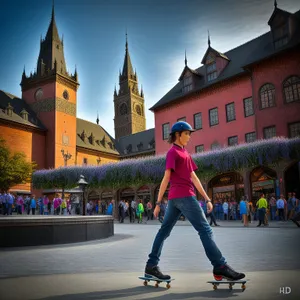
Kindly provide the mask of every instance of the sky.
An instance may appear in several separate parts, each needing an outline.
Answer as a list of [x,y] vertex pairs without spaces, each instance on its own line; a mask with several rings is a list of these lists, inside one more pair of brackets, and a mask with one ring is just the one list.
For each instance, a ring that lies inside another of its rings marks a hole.
[[[77,95],[77,117],[96,123],[97,111],[99,111],[100,125],[114,137],[114,116],[113,95],[115,83],[118,87],[118,75],[123,66],[125,51],[125,34],[127,29],[129,50],[133,67],[137,71],[139,86],[143,86],[146,110],[146,129],[154,128],[154,114],[148,109],[157,102],[177,83],[184,66],[184,57],[186,49],[189,68],[195,69],[201,66],[201,61],[207,48],[207,31],[210,31],[211,47],[223,53],[259,36],[270,30],[267,23],[274,9],[274,0],[115,0],[54,0],[55,16],[59,35],[64,37],[64,52],[68,71],[74,73],[76,64],[80,85]],[[29,0],[23,1],[7,0],[1,2],[0,19],[0,89],[17,96],[21,97],[20,80],[25,65],[27,75],[36,68],[41,36],[45,37],[51,18],[52,0]],[[299,0],[277,0],[278,7],[293,13],[300,9]]]

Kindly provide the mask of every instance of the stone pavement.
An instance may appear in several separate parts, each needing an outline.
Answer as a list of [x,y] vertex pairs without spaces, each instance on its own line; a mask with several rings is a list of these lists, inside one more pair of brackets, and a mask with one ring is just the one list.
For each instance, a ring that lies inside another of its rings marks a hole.
[[[68,245],[32,247],[13,249],[0,249],[0,268],[0,300],[21,299],[73,300],[86,299],[90,300],[103,299],[145,299],[149,300],[206,299],[222,298],[229,299],[298,299],[300,294],[300,286],[299,231],[297,227],[288,225],[284,228],[263,227],[259,228],[254,227],[247,228],[235,226],[229,227],[222,226],[213,228],[216,242],[230,265],[239,271],[245,272],[248,280],[246,291],[242,292],[239,285],[235,285],[231,292],[227,286],[219,286],[218,290],[214,291],[211,285],[205,282],[212,279],[212,267],[206,257],[198,236],[192,226],[179,226],[184,222],[180,222],[165,243],[160,264],[163,271],[172,275],[176,279],[172,283],[171,289],[167,290],[163,284],[158,288],[153,287],[151,282],[146,288],[137,277],[143,274],[145,263],[155,235],[159,228],[159,224],[115,224],[115,236],[104,240]],[[291,287],[291,293],[287,295],[280,294],[280,288]]]

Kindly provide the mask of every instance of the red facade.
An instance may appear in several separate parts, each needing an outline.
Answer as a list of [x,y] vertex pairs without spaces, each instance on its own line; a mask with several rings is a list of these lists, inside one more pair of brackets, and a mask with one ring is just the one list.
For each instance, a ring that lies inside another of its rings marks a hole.
[[[183,118],[194,127],[198,124],[194,115],[200,113],[202,126],[192,136],[186,149],[192,153],[203,150],[208,151],[217,147],[221,147],[253,141],[257,139],[279,136],[292,137],[300,135],[300,33],[300,12],[284,14],[276,7],[269,24],[271,28],[270,32],[224,54],[217,51],[209,46],[202,60],[203,66],[196,70],[185,68],[180,78],[180,82],[151,109],[155,115],[155,127],[156,155],[163,154],[168,151],[169,147],[167,140],[168,131],[177,120]],[[295,20],[287,36],[282,30],[282,40],[278,40],[277,27],[289,25],[289,18]],[[185,90],[185,84],[191,80],[183,81],[192,76],[193,87]],[[217,122],[215,115],[217,109]]]

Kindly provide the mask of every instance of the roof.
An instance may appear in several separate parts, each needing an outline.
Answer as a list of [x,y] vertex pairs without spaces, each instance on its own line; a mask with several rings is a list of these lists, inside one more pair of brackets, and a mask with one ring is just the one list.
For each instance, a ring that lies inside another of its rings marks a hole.
[[[290,49],[300,44],[300,25],[298,31],[294,33],[293,38],[284,46],[274,50],[272,35],[271,31],[268,32],[244,44],[224,53],[225,56],[229,61],[226,67],[216,79],[209,82],[205,81],[205,66],[202,66],[195,70],[198,74],[202,74],[204,77],[202,80],[195,78],[195,85],[193,90],[185,94],[182,93],[183,82],[179,82],[153,106],[149,109],[152,111],[164,106],[184,96],[195,93],[222,81],[248,72],[245,67],[279,53],[288,49]],[[299,19],[299,25],[300,23],[300,10],[291,15]]]
[[[81,119],[77,118],[77,125],[76,132],[77,130],[76,141],[76,146],[84,148],[91,150],[99,151],[110,154],[114,154],[119,155],[119,152],[116,150],[115,141],[105,130],[103,127],[94,123]],[[84,141],[81,137],[83,130],[86,134],[86,138]],[[95,139],[93,145],[90,137],[92,133]]]
[[[0,91],[0,119],[17,123],[18,124],[29,126],[33,128],[39,129],[42,130],[46,130],[45,126],[40,121],[35,113],[25,101],[25,100],[21,99],[16,96],[1,90]],[[12,116],[9,116],[6,112],[6,108],[7,108],[9,104],[13,107],[13,111]],[[26,120],[20,115],[23,110],[27,111],[28,115],[28,120]]]
[[[121,156],[135,155],[145,153],[151,152],[155,151],[155,130],[156,129],[152,128],[150,129],[122,137],[117,140],[116,146]],[[131,152],[130,150],[131,147]]]
[[216,56],[221,57],[227,60],[229,60],[229,58],[224,54],[216,50],[209,45],[209,47],[208,47],[204,56],[201,62],[203,64],[204,64],[207,56],[210,52],[213,52]]

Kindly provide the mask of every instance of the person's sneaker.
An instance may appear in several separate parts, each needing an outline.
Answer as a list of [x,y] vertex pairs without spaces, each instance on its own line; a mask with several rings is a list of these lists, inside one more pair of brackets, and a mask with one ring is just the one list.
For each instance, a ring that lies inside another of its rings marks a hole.
[[171,276],[162,274],[159,267],[158,266],[150,267],[146,266],[145,271],[145,277],[149,277],[150,278],[166,280],[171,278]]
[[213,273],[215,280],[220,281],[224,278],[228,280],[234,280],[232,281],[239,280],[245,277],[245,274],[234,271],[230,266],[226,264],[220,267],[214,267],[213,272]]

